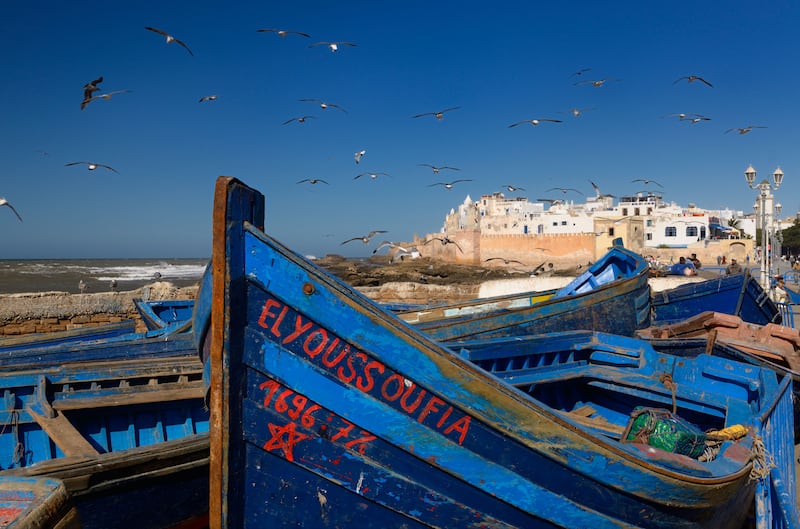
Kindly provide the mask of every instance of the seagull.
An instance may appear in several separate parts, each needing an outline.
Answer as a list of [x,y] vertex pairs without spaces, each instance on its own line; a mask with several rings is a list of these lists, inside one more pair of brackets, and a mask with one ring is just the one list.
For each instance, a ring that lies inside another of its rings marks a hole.
[[560,191],[565,194],[569,191],[573,191],[579,194],[583,195],[583,193],[578,190],[573,188],[569,188],[555,187],[556,188],[551,188],[547,190],[547,192],[554,191]]
[[520,121],[509,125],[509,128],[518,126],[522,124],[529,123],[533,126],[537,126],[541,123],[545,122],[560,123],[563,121],[561,120],[542,118],[535,118],[533,119],[529,119]]
[[368,244],[372,237],[379,233],[386,233],[386,230],[372,230],[366,236],[355,237],[344,241],[340,244],[343,245],[352,241],[359,241],[359,240],[365,244]]
[[582,74],[591,70],[591,68],[582,68],[577,71],[573,73],[569,76],[569,78],[582,76]]
[[432,112],[428,112],[412,116],[412,118],[417,118],[425,116],[430,115],[434,116],[437,120],[443,120],[443,114],[450,111],[460,109],[460,105],[455,107],[451,107],[443,110]]
[[338,105],[332,103],[328,103],[323,101],[319,99],[301,99],[298,101],[305,102],[315,102],[319,103],[321,108],[324,110],[328,108],[337,108],[346,113],[348,112]]
[[374,173],[364,172],[366,173],[361,173],[355,176],[354,179],[358,179],[362,176],[366,176],[368,175],[371,179],[375,179],[380,175],[391,176],[387,173],[383,172],[378,172]]
[[299,184],[302,183],[307,182],[313,185],[319,183],[330,184],[326,181],[321,179],[302,179],[295,183]]
[[401,252],[410,253],[410,250],[409,250],[390,241],[387,240],[382,242],[374,249],[372,253],[374,254],[381,250],[382,248],[387,247],[391,249],[396,249]]
[[90,171],[94,170],[100,167],[105,168],[114,172],[117,173],[119,172],[110,166],[102,164],[92,162],[84,161],[78,162],[73,162],[65,164],[65,166],[71,166],[81,164],[85,164]]
[[282,123],[284,125],[288,124],[294,121],[296,121],[299,123],[304,123],[307,119],[314,118],[316,117],[314,116],[303,116],[299,117],[291,118],[290,119]]
[[416,164],[419,166],[423,166],[430,167],[432,170],[434,174],[438,174],[441,170],[447,169],[454,170],[460,170],[459,168],[448,166],[436,166],[431,164],[425,163]]
[[705,116],[699,115],[695,115],[686,119],[692,124],[695,124],[702,121],[707,121],[712,119],[710,118]]
[[156,28],[150,27],[145,27],[145,29],[156,33],[160,34],[166,38],[166,43],[169,44],[174,42],[185,48],[190,55],[193,56],[192,52],[186,44],[182,41],[172,36],[166,32],[162,30]]
[[539,202],[551,203],[551,206],[557,205],[560,205],[564,203],[564,201],[560,199],[540,198],[535,199]]
[[509,259],[501,257],[491,257],[493,258],[488,258],[483,262],[487,262],[495,260],[502,260],[505,265],[509,265],[511,263],[516,263],[520,265],[525,266],[525,264],[520,261],[513,259]]
[[463,250],[458,244],[458,243],[452,240],[445,236],[445,237],[442,238],[438,237],[432,237],[432,238],[425,241],[423,245],[426,245],[431,242],[435,240],[439,240],[443,246],[448,244],[452,244],[455,245],[463,254]]
[[598,198],[602,199],[607,197],[611,198],[615,198],[615,196],[610,194],[602,194],[599,188],[594,182],[590,181],[590,183],[595,191],[596,193],[597,198]]
[[21,217],[17,211],[13,206],[11,203],[9,203],[7,199],[3,197],[0,197],[0,207],[2,206],[6,206],[10,208],[12,210],[19,220],[21,222],[23,221]]
[[340,46],[345,46],[356,47],[357,45],[352,43],[346,42],[318,42],[309,46],[311,48],[321,45],[325,45],[333,52],[337,52]]
[[589,84],[594,87],[599,87],[603,86],[606,82],[613,81],[618,81],[621,79],[611,78],[594,80],[581,81],[573,84],[580,85]]
[[751,126],[753,125],[742,128],[733,128],[729,129],[724,133],[728,133],[732,131],[738,131],[738,134],[741,135],[745,134],[751,131],[755,128],[768,128],[764,126]]
[[572,108],[567,112],[572,113],[573,117],[577,117],[581,116],[583,112],[594,110],[596,109],[594,107],[590,108],[586,108],[580,109],[576,107]]
[[524,191],[526,189],[525,188],[513,186],[514,185],[505,185],[501,186],[504,187],[510,192],[520,191],[520,190]]
[[97,95],[84,100],[81,105],[81,111],[91,102],[100,99],[109,100],[113,97],[111,96],[121,93],[131,92],[131,90],[119,90]]
[[355,163],[358,164],[360,163],[361,157],[365,155],[366,154],[366,150],[362,150],[357,152],[354,154]]
[[473,181],[470,179],[458,179],[460,180],[455,180],[451,182],[443,183],[440,182],[438,183],[431,184],[427,187],[431,187],[439,185],[443,186],[448,190],[452,189],[455,184],[459,182],[464,182]]
[[687,80],[688,83],[691,83],[695,81],[699,81],[705,84],[710,87],[714,87],[711,83],[699,76],[693,75],[686,76],[680,77],[672,83],[675,84],[683,80]]
[[642,182],[645,184],[643,185],[648,185],[651,183],[663,188],[663,186],[658,182],[654,180],[648,179],[635,179],[630,182]]
[[209,96],[204,96],[199,99],[199,102],[212,101],[214,101],[218,99],[218,96],[216,95],[211,95]]
[[84,91],[83,101],[87,100],[91,97],[94,92],[99,90],[98,84],[100,84],[103,80],[103,76],[101,76],[96,79],[84,85],[83,89]]
[[678,117],[680,121],[688,121],[692,124],[698,123],[698,122],[712,119],[698,114],[692,113],[674,113],[663,117]]
[[288,30],[270,29],[260,29],[256,32],[267,32],[276,33],[279,37],[284,38],[289,34],[293,34],[305,37],[310,39],[310,35],[302,32]]

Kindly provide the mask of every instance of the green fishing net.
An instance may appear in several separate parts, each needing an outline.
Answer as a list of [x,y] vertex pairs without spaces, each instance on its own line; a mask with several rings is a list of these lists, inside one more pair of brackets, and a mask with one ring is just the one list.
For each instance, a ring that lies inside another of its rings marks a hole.
[[623,441],[641,443],[670,452],[688,456],[696,459],[703,454],[705,447],[706,435],[695,426],[678,416],[665,409],[656,408],[636,407],[632,413],[623,437]]

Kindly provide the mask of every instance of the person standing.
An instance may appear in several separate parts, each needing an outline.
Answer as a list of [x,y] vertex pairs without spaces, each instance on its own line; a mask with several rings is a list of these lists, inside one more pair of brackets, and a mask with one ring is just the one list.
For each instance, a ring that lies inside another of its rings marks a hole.
[[774,303],[788,303],[788,295],[784,281],[784,277],[780,275],[776,277],[776,283],[771,290],[770,297]]
[[730,264],[726,268],[726,275],[729,275],[742,273],[742,267],[738,263],[736,259],[732,257]]

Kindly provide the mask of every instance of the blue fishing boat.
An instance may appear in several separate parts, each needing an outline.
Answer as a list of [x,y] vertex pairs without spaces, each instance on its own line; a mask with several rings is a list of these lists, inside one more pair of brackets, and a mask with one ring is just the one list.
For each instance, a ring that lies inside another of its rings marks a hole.
[[742,274],[722,275],[716,278],[698,282],[690,283],[652,294],[652,324],[671,323],[681,321],[706,311],[711,311],[739,316],[743,321],[763,325],[769,323],[781,323],[781,316],[777,306],[770,299],[757,280],[747,273]]
[[[419,331],[263,233],[264,197],[233,178],[223,177],[217,181],[214,212],[210,332],[201,341],[202,354],[208,357],[211,424],[209,521],[212,528],[285,527],[556,527],[739,528],[753,504],[755,484],[750,474],[764,468],[755,434],[770,435],[763,423],[791,408],[790,379],[778,380],[773,372],[708,356],[687,360],[644,350],[601,350],[591,354],[543,354],[540,364],[527,366],[527,388],[513,387],[502,370],[477,365]],[[687,434],[680,443],[689,454],[651,446],[640,418],[667,407]],[[704,459],[695,456],[702,436],[718,444]]]
[[69,496],[63,483],[59,480],[47,478],[5,477],[0,479],[0,527],[18,529],[77,529],[81,527],[77,512],[71,504]]
[[619,238],[607,253],[579,276],[560,289],[542,292],[530,292],[478,299],[452,304],[437,305],[398,312],[398,317],[407,323],[414,324],[427,335],[439,341],[478,339],[552,332],[568,329],[587,329],[631,336],[637,329],[648,327],[650,320],[650,288],[648,283],[649,269],[647,262],[639,255],[623,247]]
[[73,504],[78,511],[83,528],[164,528],[207,515],[208,481],[208,435],[209,417],[204,397],[203,367],[196,356],[173,358],[156,357],[102,362],[79,362],[0,374],[0,422],[6,426],[0,430],[0,481],[13,476],[57,478],[64,482]]
[[[195,340],[192,332],[183,332],[179,327],[167,327],[161,330],[127,334],[85,341],[69,341],[62,343],[56,343],[46,340],[29,342],[27,347],[0,348],[0,369],[12,370],[44,368],[64,363],[113,361],[137,358],[142,359],[150,358],[189,357],[194,356],[196,352]],[[191,320],[182,326],[191,329]]]
[[60,345],[72,342],[83,342],[111,338],[135,332],[135,320],[125,320],[124,321],[88,327],[81,327],[73,329],[43,333],[38,333],[0,339],[0,353],[28,349],[35,347],[43,347],[55,345]]
[[139,298],[134,298],[133,302],[141,318],[148,330],[155,330],[162,329],[170,325],[179,324],[189,321],[192,317],[194,308],[194,299],[154,300],[146,300]]

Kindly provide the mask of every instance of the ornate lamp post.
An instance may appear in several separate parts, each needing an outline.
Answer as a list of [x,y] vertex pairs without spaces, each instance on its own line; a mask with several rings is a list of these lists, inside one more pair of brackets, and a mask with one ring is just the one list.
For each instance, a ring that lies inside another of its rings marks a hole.
[[750,164],[744,174],[749,187],[759,191],[756,210],[760,222],[761,232],[761,245],[762,249],[760,282],[763,289],[768,292],[770,285],[770,281],[772,258],[772,238],[774,214],[774,197],[771,192],[777,190],[781,184],[784,176],[783,171],[778,167],[773,174],[773,185],[766,178],[756,184],[756,171]]

